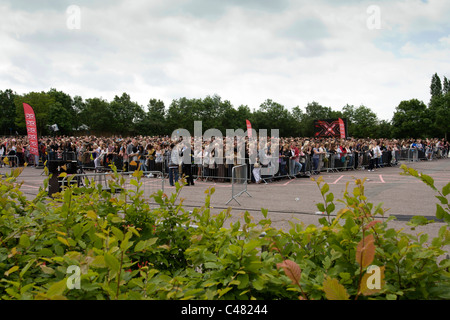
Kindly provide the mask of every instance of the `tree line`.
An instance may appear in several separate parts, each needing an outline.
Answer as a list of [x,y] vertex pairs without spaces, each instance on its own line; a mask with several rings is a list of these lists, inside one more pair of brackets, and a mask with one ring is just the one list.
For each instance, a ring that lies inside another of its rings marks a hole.
[[[23,107],[24,102],[30,104],[35,112],[39,135],[120,135],[126,136],[143,135],[155,136],[162,135],[169,135],[178,128],[187,129],[193,133],[194,121],[201,120],[203,129],[216,128],[224,132],[228,129],[246,129],[245,119],[250,120],[254,129],[279,129],[280,136],[287,137],[296,136],[311,137],[314,133],[314,120],[321,119],[346,118],[348,122],[348,135],[357,138],[406,138],[447,137],[450,125],[450,82],[445,76],[442,82],[437,73],[432,76],[430,87],[430,100],[427,104],[417,99],[401,101],[395,110],[391,120],[380,120],[374,111],[366,106],[345,105],[341,110],[336,110],[313,101],[304,108],[297,106],[290,110],[281,104],[269,99],[261,103],[257,109],[252,110],[245,104],[236,108],[228,100],[224,100],[217,94],[203,98],[175,98],[168,107],[159,99],[151,98],[145,107],[132,100],[129,94],[124,92],[121,96],[116,95],[111,102],[98,97],[85,99],[77,95],[73,97],[66,93],[53,88],[46,92],[32,92],[17,95],[11,88],[0,92],[0,135],[26,134],[26,130]],[[51,128],[56,123],[60,131],[54,133]]]

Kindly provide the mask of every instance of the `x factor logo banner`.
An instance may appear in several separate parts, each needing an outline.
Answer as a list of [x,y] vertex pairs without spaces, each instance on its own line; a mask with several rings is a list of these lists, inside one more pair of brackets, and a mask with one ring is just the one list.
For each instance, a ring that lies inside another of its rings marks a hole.
[[39,156],[38,144],[38,140],[35,114],[33,108],[29,105],[25,103],[23,103],[27,132],[30,146],[30,152],[31,154]]
[[330,137],[341,138],[345,138],[347,137],[346,133],[347,123],[346,119],[330,119],[314,120],[314,136],[318,138],[326,138]]

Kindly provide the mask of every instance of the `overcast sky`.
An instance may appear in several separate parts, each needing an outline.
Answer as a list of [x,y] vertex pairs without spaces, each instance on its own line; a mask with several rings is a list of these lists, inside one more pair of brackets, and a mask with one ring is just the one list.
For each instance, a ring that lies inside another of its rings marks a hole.
[[348,104],[369,107],[382,119],[390,120],[395,108],[402,100],[417,99],[429,103],[431,76],[437,72],[440,77],[450,78],[450,0],[361,1],[353,0],[320,0],[316,1],[274,0],[182,0],[150,1],[146,0],[74,1],[50,0],[44,1],[0,0],[0,90],[11,89],[20,94],[53,88],[85,98],[101,97],[109,101],[125,92],[145,108],[150,98],[162,99],[167,108],[174,98],[201,98],[216,94],[236,107],[244,104],[255,110],[268,98],[290,109],[296,106],[304,107],[314,101],[337,110]]

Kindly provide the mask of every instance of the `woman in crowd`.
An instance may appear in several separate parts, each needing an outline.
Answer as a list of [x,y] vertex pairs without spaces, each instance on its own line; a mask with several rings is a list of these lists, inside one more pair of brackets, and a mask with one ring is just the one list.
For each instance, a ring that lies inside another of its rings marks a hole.
[[148,171],[147,166],[147,151],[142,144],[139,144],[137,147],[137,156],[138,166],[143,172]]
[[374,171],[375,165],[375,158],[374,145],[370,144],[368,148],[367,155],[369,161],[369,165],[368,170],[369,172]]
[[164,154],[161,148],[160,144],[157,143],[155,149],[155,154],[154,152],[155,158],[155,166],[154,170],[157,171],[164,172],[163,168],[164,158]]

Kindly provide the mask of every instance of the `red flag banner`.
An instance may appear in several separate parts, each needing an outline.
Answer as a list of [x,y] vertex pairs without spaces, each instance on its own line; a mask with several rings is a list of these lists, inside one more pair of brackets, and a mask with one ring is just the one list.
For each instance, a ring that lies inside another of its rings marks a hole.
[[29,105],[25,103],[23,103],[27,132],[30,146],[30,154],[36,155],[39,156],[38,143],[37,131],[35,114],[33,108]]
[[248,136],[250,139],[252,136],[252,128],[251,124],[249,120],[246,120],[246,121]]
[[344,121],[340,118],[339,119],[340,132],[340,136],[343,140],[344,139],[346,138],[345,129]]

